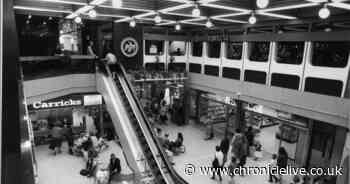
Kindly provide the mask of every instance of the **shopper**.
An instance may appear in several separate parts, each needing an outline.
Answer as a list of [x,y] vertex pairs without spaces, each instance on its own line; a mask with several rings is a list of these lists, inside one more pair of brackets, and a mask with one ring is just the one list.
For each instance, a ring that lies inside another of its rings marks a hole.
[[109,67],[112,74],[112,77],[115,78],[115,76],[117,69],[118,65],[117,67],[117,59],[115,55],[113,53],[111,49],[108,49],[107,53],[104,59],[106,62],[106,63]]
[[163,145],[164,147],[165,148],[169,150],[170,146],[169,134],[165,134],[164,139]]
[[246,133],[245,134],[245,135],[247,139],[249,150],[249,155],[252,156],[254,155],[255,150],[254,143],[254,139],[255,135],[253,131],[253,129],[250,125],[247,129]]
[[90,154],[86,163],[87,178],[88,177],[89,177],[93,176],[97,165],[95,160],[93,156],[91,155]]
[[96,58],[96,54],[94,50],[94,42],[90,40],[88,43],[87,52],[87,54],[91,56],[95,56]]
[[221,150],[220,151],[220,146],[216,146],[215,150],[216,150],[214,159],[212,163],[212,166],[215,172],[211,173],[214,175],[210,178],[214,180],[215,180],[215,175],[218,175],[220,181],[222,181],[222,178],[220,170],[221,169],[223,168],[223,160],[224,156]]
[[113,176],[117,174],[120,174],[121,170],[121,168],[120,159],[115,156],[115,154],[111,154],[110,156],[109,167],[109,181],[111,181]]
[[224,159],[223,159],[224,161],[224,165],[227,160],[227,157],[230,146],[230,141],[227,135],[225,135],[225,137],[221,140],[220,147],[220,148],[224,155]]
[[51,131],[52,140],[50,146],[51,149],[53,149],[55,155],[59,153],[61,153],[61,149],[63,134],[63,130],[60,122],[56,122],[53,127]]
[[[288,156],[287,152],[284,147],[280,147],[278,151],[277,162],[277,166],[280,168],[286,168],[288,164]],[[281,174],[279,177],[280,177],[280,181],[282,182],[283,178]]]
[[73,129],[71,125],[69,123],[67,126],[66,134],[66,138],[68,146],[68,150],[69,154],[73,155],[74,138]]
[[209,113],[204,117],[203,122],[204,126],[205,124],[206,130],[206,134],[207,138],[206,136],[205,140],[212,140],[214,137],[213,123],[212,119],[213,117],[211,113]]
[[[272,160],[270,161],[269,166],[272,170],[273,169],[277,167],[277,155],[275,154],[272,155]],[[279,181],[278,177],[274,174],[270,172],[269,175],[269,180],[267,180],[271,183],[275,183]]]
[[166,101],[164,100],[162,100],[160,104],[160,119],[162,124],[167,124],[167,119],[168,121],[167,114],[167,108]]

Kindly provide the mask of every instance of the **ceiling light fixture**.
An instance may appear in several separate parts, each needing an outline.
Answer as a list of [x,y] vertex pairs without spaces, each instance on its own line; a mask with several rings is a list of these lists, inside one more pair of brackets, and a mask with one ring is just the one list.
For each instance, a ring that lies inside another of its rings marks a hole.
[[123,3],[122,0],[112,0],[112,7],[117,8],[121,8]]
[[199,17],[201,14],[201,12],[199,8],[198,4],[196,4],[194,9],[192,11],[192,15],[196,17]]
[[179,23],[175,25],[175,30],[180,31],[181,29],[181,25]]
[[31,19],[32,17],[32,15],[30,13],[28,16],[28,19]]
[[48,20],[52,20],[53,18],[50,16]]
[[134,19],[132,19],[129,24],[130,27],[135,27],[136,25],[136,20]]
[[157,23],[157,24],[162,22],[162,19],[160,15],[158,13],[154,18],[155,23]]
[[327,19],[330,15],[330,11],[327,6],[327,4],[324,4],[323,8],[320,9],[318,13],[319,17],[322,19]]
[[256,3],[257,7],[263,9],[261,8],[266,8],[268,6],[269,2],[269,0],[256,0]]
[[254,13],[252,13],[248,20],[249,23],[251,24],[255,24],[257,22],[257,18],[255,17]]
[[205,25],[206,25],[207,28],[209,28],[213,27],[213,23],[209,20],[211,19],[208,19]]
[[74,20],[75,23],[80,24],[82,21],[81,17],[77,16]]
[[96,10],[93,9],[89,11],[88,14],[90,18],[96,18],[97,17],[97,13]]

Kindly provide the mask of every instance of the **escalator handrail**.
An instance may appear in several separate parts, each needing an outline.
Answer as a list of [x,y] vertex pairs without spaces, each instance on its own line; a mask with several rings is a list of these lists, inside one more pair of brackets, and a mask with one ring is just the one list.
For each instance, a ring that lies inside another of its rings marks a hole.
[[167,155],[164,150],[165,149],[161,146],[160,142],[155,134],[153,129],[148,121],[147,117],[144,112],[140,102],[136,95],[136,94],[128,78],[125,70],[122,64],[118,63],[118,64],[122,71],[122,73],[124,77],[132,96],[135,101],[135,102],[141,113],[141,115],[150,133],[153,140],[156,144],[156,146],[160,152],[160,155],[162,159],[165,163],[172,176],[175,176],[176,182],[177,183],[187,184],[188,182],[183,179],[174,169],[171,164],[168,158],[167,159]]

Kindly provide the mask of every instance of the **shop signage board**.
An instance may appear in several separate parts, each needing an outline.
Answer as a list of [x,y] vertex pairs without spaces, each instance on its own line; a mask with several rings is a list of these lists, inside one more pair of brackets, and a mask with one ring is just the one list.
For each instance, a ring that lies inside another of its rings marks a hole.
[[102,96],[100,95],[85,95],[84,98],[84,105],[86,106],[97,105],[101,105],[102,103]]
[[59,98],[49,100],[45,101],[41,101],[33,102],[32,104],[28,105],[28,110],[42,110],[47,109],[60,108],[78,106],[82,106],[101,105],[102,103],[102,96],[98,94],[93,94],[95,95],[76,95],[66,96]]

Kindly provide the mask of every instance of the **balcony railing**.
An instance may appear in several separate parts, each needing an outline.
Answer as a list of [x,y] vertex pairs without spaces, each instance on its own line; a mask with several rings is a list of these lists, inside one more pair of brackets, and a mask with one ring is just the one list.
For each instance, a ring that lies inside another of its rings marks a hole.
[[25,81],[43,78],[61,76],[59,75],[76,74],[82,74],[95,73],[95,63],[98,58],[91,56],[75,55],[70,56],[37,56],[21,57],[20,62],[23,72],[23,76]]

